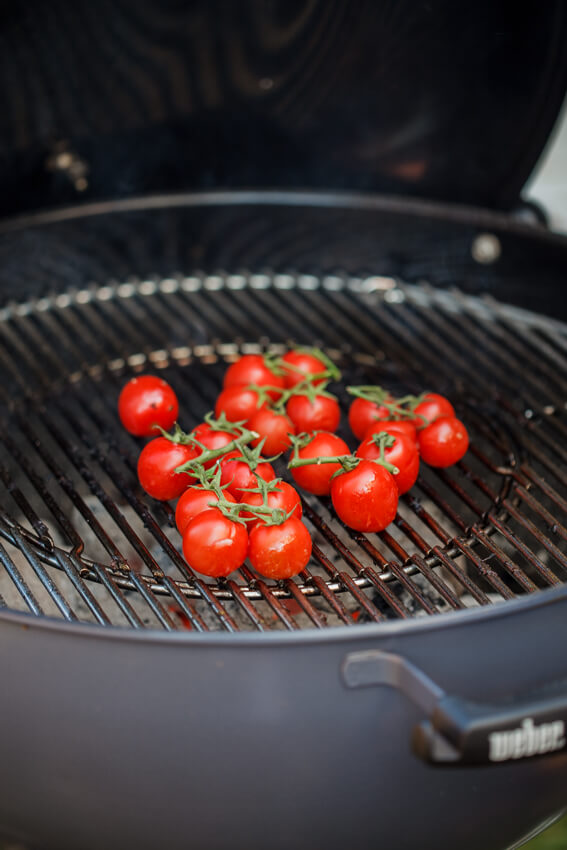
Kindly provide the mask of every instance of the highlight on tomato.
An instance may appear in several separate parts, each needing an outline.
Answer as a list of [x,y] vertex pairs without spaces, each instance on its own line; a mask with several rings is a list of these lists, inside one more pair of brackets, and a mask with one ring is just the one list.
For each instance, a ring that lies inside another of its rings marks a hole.
[[191,484],[195,481],[194,477],[185,472],[176,472],[177,468],[197,457],[200,451],[193,446],[174,442],[164,437],[157,437],[145,445],[140,454],[137,465],[138,480],[143,489],[153,498],[165,501],[176,498]]
[[465,426],[457,417],[445,416],[437,419],[429,425],[418,431],[419,448],[421,457],[424,462],[433,467],[446,468],[456,463],[464,457],[469,445],[469,436]]
[[331,484],[331,498],[333,506],[338,516],[348,527],[361,532],[376,532],[384,530],[395,518],[398,504],[398,490],[393,475],[383,466],[373,461],[362,459],[354,468],[336,475]]
[[156,435],[161,428],[168,431],[178,418],[179,406],[178,400],[174,391],[166,381],[156,376],[145,375],[130,379],[122,389],[118,401],[118,411],[120,420],[124,428],[130,433],[136,436],[149,436]]
[[267,525],[261,522],[257,524],[250,530],[249,539],[248,558],[254,569],[263,576],[272,579],[284,579],[293,577],[303,570],[307,565],[310,559],[312,550],[312,541],[308,530],[304,524],[299,518],[292,516],[281,524]]
[[225,577],[244,564],[248,549],[248,535],[245,525],[227,517],[217,508],[211,508],[195,515],[187,525],[183,534],[182,546],[185,559],[194,570],[210,577]]
[[350,450],[346,442],[333,433],[324,431],[309,435],[302,435],[295,443],[294,455],[288,466],[296,483],[306,491],[316,495],[329,495],[331,488],[331,480],[334,474],[341,469],[340,462],[334,460],[329,463],[327,459],[339,456],[350,456]]

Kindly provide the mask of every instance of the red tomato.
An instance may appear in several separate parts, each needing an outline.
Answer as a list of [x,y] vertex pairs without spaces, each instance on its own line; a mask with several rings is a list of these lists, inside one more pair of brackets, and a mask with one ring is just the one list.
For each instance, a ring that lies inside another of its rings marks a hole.
[[[214,450],[222,448],[233,441],[235,436],[226,431],[220,430],[216,430],[207,423],[203,422],[194,428],[191,434],[194,437],[209,450]],[[210,460],[204,464],[204,468],[210,468],[215,462],[215,460]]]
[[[268,508],[278,508],[283,510],[288,514],[293,511],[293,516],[299,519],[302,515],[302,507],[300,497],[296,490],[289,484],[284,481],[280,481],[277,486],[277,490],[270,491],[267,495]],[[242,500],[246,502],[246,504],[254,506],[263,506],[263,499],[261,493],[246,493]],[[249,529],[262,522],[261,518],[247,523]],[[240,515],[244,518],[251,517],[251,513],[243,511]]]
[[286,412],[293,423],[298,433],[304,432],[323,431],[334,432],[338,426],[340,421],[340,408],[337,400],[317,395],[312,402],[307,396],[298,395],[291,397],[286,406]]
[[[342,466],[338,463],[323,463],[309,465],[290,469],[291,473],[296,483],[305,490],[316,495],[329,495],[331,486],[331,478]],[[298,451],[298,459],[331,457],[351,454],[348,446],[340,437],[328,432],[321,432],[314,435],[310,442]]]
[[229,421],[233,422],[248,421],[259,410],[266,406],[265,404],[260,404],[258,393],[253,390],[240,386],[231,386],[221,392],[217,399],[215,406],[215,417],[218,418],[223,412]]
[[428,393],[423,401],[415,407],[415,411],[416,417],[414,421],[417,427],[421,428],[443,416],[454,417],[455,411],[451,403],[444,396],[434,393]]
[[252,441],[251,445],[255,447],[265,438],[262,452],[267,455],[277,455],[287,450],[291,446],[290,435],[296,433],[295,426],[286,414],[279,414],[266,407],[256,412],[248,421],[248,427],[261,436],[256,440]]
[[390,419],[391,415],[387,408],[374,402],[360,398],[355,398],[349,407],[348,418],[350,427],[354,435],[359,439],[363,439],[370,426],[378,420],[383,420]]
[[[416,443],[406,434],[399,433],[394,435],[395,443],[383,451],[385,460],[397,467],[400,471],[393,476],[400,494],[407,492],[416,482],[419,472],[419,455]],[[380,458],[380,449],[374,442],[372,433],[365,438],[356,451],[356,456],[369,460],[375,460]]]
[[[307,377],[322,373],[326,371],[327,367],[322,361],[311,353],[298,350],[291,350],[281,357],[280,361],[282,366],[286,371],[284,378],[286,388],[290,388],[295,386]],[[323,377],[312,382],[316,385],[321,383],[326,379]]]
[[221,468],[221,486],[225,487],[238,501],[245,501],[248,494],[241,492],[244,489],[257,487],[257,477],[262,478],[266,481],[271,481],[276,477],[272,466],[267,462],[260,462],[253,472],[244,460],[237,460],[241,453],[237,450],[233,450],[223,457],[220,462]]
[[227,576],[242,565],[247,555],[248,543],[248,534],[245,526],[226,517],[217,508],[211,508],[196,515],[188,524],[183,535],[182,547],[184,556],[188,564],[198,572],[211,577]]
[[361,532],[376,532],[385,529],[395,518],[398,502],[398,490],[392,475],[383,467],[368,460],[362,460],[355,469],[340,474],[333,481],[331,487],[331,497],[334,509],[339,517],[348,527]]
[[280,525],[270,525],[258,524],[250,531],[248,555],[250,562],[256,571],[267,578],[276,579],[285,579],[296,575],[305,568],[309,561],[312,549],[312,543],[308,530],[301,520],[296,517],[292,517]]
[[230,366],[225,374],[223,382],[223,388],[253,384],[260,386],[270,386],[276,388],[268,394],[275,400],[281,395],[281,391],[285,386],[283,377],[274,373],[266,364],[263,356],[256,354],[244,355]]
[[120,419],[124,428],[131,433],[137,436],[150,436],[157,433],[156,425],[166,430],[170,429],[178,417],[179,405],[175,393],[168,383],[159,377],[149,375],[133,378],[123,387],[118,400],[118,410]]
[[413,420],[391,420],[375,422],[367,431],[364,436],[365,440],[374,434],[384,432],[396,436],[400,434],[407,436],[417,445],[417,430]]
[[455,417],[441,417],[418,432],[419,447],[421,456],[425,463],[435,467],[447,467],[453,465],[463,457],[468,449],[469,439],[467,430],[463,423]]
[[198,455],[198,450],[188,445],[174,443],[163,437],[159,437],[152,440],[143,448],[138,460],[137,471],[139,481],[143,489],[152,497],[159,500],[169,500],[178,497],[195,479],[187,473],[175,473],[175,469]]
[[[176,525],[180,533],[183,534],[188,524],[193,517],[213,506],[212,503],[218,503],[218,495],[212,490],[200,487],[190,486],[181,495],[176,506],[175,517]],[[223,494],[227,501],[236,503],[236,499],[229,493],[225,491]]]

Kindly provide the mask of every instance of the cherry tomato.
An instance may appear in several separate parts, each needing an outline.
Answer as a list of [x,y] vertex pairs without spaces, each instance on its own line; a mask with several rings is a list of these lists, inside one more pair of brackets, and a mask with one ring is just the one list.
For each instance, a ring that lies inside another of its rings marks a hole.
[[[284,378],[286,388],[294,387],[308,376],[313,376],[325,372],[327,368],[326,364],[311,353],[298,350],[292,350],[283,355],[280,362],[282,366],[286,371]],[[316,385],[321,383],[326,379],[323,377],[312,382]]]
[[[207,423],[203,422],[194,428],[191,434],[209,450],[214,450],[222,448],[234,440],[234,435],[222,430],[216,430]],[[204,468],[209,468],[215,463],[214,459],[204,463]]]
[[245,501],[248,494],[241,492],[244,489],[257,487],[257,477],[262,478],[267,481],[273,480],[276,476],[271,464],[261,461],[253,472],[245,461],[236,459],[241,456],[239,450],[233,450],[225,455],[220,461],[221,471],[221,485],[229,492],[239,501]]
[[393,476],[382,466],[367,460],[362,460],[356,468],[348,472],[343,472],[334,479],[331,486],[331,497],[334,509],[339,517],[348,527],[361,532],[376,532],[385,529],[395,518],[398,502],[398,490]]
[[[199,513],[209,509],[213,504],[218,502],[218,495],[212,490],[200,487],[190,486],[181,495],[176,506],[175,517],[176,525],[180,533],[183,534],[190,520]],[[223,494],[227,501],[236,503],[236,499],[229,493],[225,491]]]
[[184,531],[182,545],[184,557],[189,565],[198,572],[211,577],[227,576],[242,565],[247,555],[248,543],[248,534],[245,526],[226,517],[217,508],[211,508],[196,515],[189,523]]
[[469,441],[468,433],[463,423],[455,417],[440,417],[432,423],[419,431],[418,436],[420,452],[422,459],[431,466],[444,468],[452,465],[461,459],[468,449]]
[[[302,507],[300,497],[297,492],[291,485],[284,481],[280,481],[277,486],[277,490],[270,491],[267,495],[268,508],[278,508],[283,510],[288,514],[293,511],[293,516],[299,519],[302,515]],[[255,506],[263,506],[263,501],[261,493],[246,493],[242,500],[247,504]],[[254,520],[250,520],[247,524],[249,529],[262,522],[261,518]],[[245,518],[254,516],[250,513],[242,510],[241,516]]]
[[147,375],[133,378],[123,387],[118,400],[118,410],[120,419],[125,429],[136,436],[150,436],[156,434],[159,426],[165,430],[170,429],[177,419],[179,408],[178,400],[174,391],[167,382],[156,376]]
[[223,388],[253,384],[260,386],[270,386],[276,388],[268,394],[274,399],[278,398],[285,385],[283,377],[274,373],[266,364],[263,356],[256,354],[244,355],[229,367],[224,376]]
[[138,479],[143,489],[152,497],[159,500],[169,500],[178,497],[195,479],[187,473],[176,473],[175,469],[198,455],[198,450],[188,445],[178,444],[163,437],[157,437],[145,445],[140,454],[137,466]]
[[266,405],[260,403],[258,393],[251,389],[241,386],[232,386],[223,390],[218,397],[215,406],[215,417],[218,418],[223,412],[229,421],[234,422],[242,421],[247,422],[252,416]]
[[277,455],[287,450],[291,446],[290,436],[296,433],[295,426],[286,414],[279,414],[265,407],[254,414],[248,421],[248,427],[260,435],[258,439],[254,440],[251,444],[255,447],[265,438],[262,451],[265,455]]
[[454,417],[455,411],[452,405],[444,396],[434,393],[428,393],[423,401],[415,407],[415,411],[416,417],[414,421],[418,429],[421,428],[443,416]]
[[292,577],[302,571],[309,561],[312,549],[311,537],[306,527],[301,520],[295,517],[291,517],[280,525],[266,525],[261,523],[257,525],[250,531],[248,557],[255,570],[265,577],[273,579],[283,579]]
[[374,402],[360,398],[355,398],[349,408],[348,417],[349,425],[354,435],[359,439],[363,439],[370,426],[378,420],[383,420],[390,419],[391,415],[387,408]]
[[[399,472],[393,475],[399,494],[407,492],[416,482],[419,472],[419,454],[416,443],[406,434],[399,433],[394,435],[395,441],[393,445],[384,449],[384,459],[398,468]],[[375,460],[380,458],[380,449],[374,442],[372,433],[362,441],[356,452],[356,456],[369,460]]]
[[[323,463],[309,465],[290,469],[291,473],[296,483],[305,490],[316,495],[329,495],[331,487],[331,479],[335,472],[339,471],[342,466],[338,463]],[[337,435],[327,432],[320,432],[315,434],[309,443],[298,451],[298,459],[331,457],[351,454],[347,444]]]
[[286,412],[293,423],[298,433],[304,432],[323,431],[334,432],[338,426],[340,421],[340,408],[337,400],[318,395],[312,401],[306,396],[298,395],[291,397],[286,406]]
[[365,440],[374,434],[385,432],[394,436],[401,434],[407,436],[417,445],[417,428],[412,420],[406,420],[395,420],[379,421],[370,426],[364,436]]

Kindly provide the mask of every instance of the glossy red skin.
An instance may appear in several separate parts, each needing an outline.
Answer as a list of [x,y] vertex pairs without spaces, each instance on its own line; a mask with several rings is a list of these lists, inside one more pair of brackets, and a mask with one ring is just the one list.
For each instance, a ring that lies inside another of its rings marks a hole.
[[159,500],[170,500],[178,497],[195,479],[186,473],[175,473],[174,469],[199,455],[197,451],[191,446],[174,443],[163,437],[157,437],[146,444],[139,456],[137,467],[138,479],[143,489],[152,497]]
[[244,525],[233,521],[224,516],[218,509],[212,508],[198,514],[188,524],[183,535],[182,547],[184,556],[188,564],[197,572],[212,577],[222,577],[227,576],[242,565],[246,557],[248,548],[248,534]]
[[293,577],[303,570],[307,565],[311,556],[312,546],[311,538],[306,526],[297,517],[292,517],[279,526],[267,526],[263,524],[256,525],[249,533],[249,539],[248,558],[254,569],[264,577],[274,579],[284,579]]
[[[326,365],[320,360],[312,354],[295,350],[291,350],[281,357],[281,362],[283,369],[288,365],[294,367],[286,372],[284,379],[286,388],[290,388],[297,385],[307,376],[312,376],[326,371]],[[325,379],[321,378],[312,382],[316,385],[322,383]],[[300,369],[299,373],[296,369]]]
[[371,425],[377,422],[377,420],[384,420],[389,419],[391,415],[387,408],[374,402],[359,398],[355,398],[349,408],[348,417],[349,425],[353,433],[358,439],[362,440]]
[[253,472],[245,461],[235,460],[240,456],[240,452],[233,450],[221,459],[221,485],[237,499],[237,501],[246,501],[247,494],[242,492],[243,489],[257,487],[257,476],[267,481],[273,480],[276,476],[271,464],[261,461]]
[[[331,488],[331,479],[334,473],[341,469],[341,465],[337,463],[307,465],[303,467],[293,468],[290,471],[296,483],[305,490],[316,495],[329,495]],[[327,432],[322,432],[315,435],[309,444],[299,450],[298,455],[300,459],[349,455],[350,450],[347,444],[335,434]]]
[[375,532],[384,530],[395,518],[398,504],[398,489],[392,475],[384,467],[367,460],[362,460],[354,470],[339,475],[332,481],[331,496],[333,506],[338,516],[348,527],[361,532]]
[[[395,441],[394,445],[384,450],[384,459],[398,468],[399,472],[393,475],[399,494],[407,492],[416,482],[419,472],[420,461],[417,446],[413,439],[405,434],[393,434]],[[362,442],[356,452],[356,456],[369,460],[379,459],[380,455],[379,447],[372,440],[373,435],[369,435]]]
[[242,386],[232,386],[220,392],[215,405],[215,417],[219,418],[222,412],[230,422],[237,422],[244,421],[246,424],[250,418],[261,408],[267,406],[264,404],[259,404],[259,395],[253,390],[247,389]]
[[402,434],[409,437],[416,446],[418,445],[417,430],[413,421],[409,420],[389,420],[385,421],[375,422],[367,431],[364,436],[364,440],[377,433],[385,432],[394,435]]
[[[278,485],[278,489],[268,493],[267,497],[268,507],[282,509],[288,514],[293,511],[293,516],[300,519],[302,515],[302,508],[300,496],[294,488],[285,481],[281,481]],[[255,506],[263,506],[263,501],[261,493],[248,493],[243,497],[242,501]],[[263,523],[261,519],[251,520],[247,523],[249,530],[259,523]],[[248,512],[243,511],[240,515],[244,518],[253,516]]]
[[[417,428],[422,428],[434,421],[438,418],[447,416],[451,417],[455,417],[455,411],[451,403],[444,396],[434,393],[428,393],[423,402],[416,406],[415,413],[420,415],[414,419]],[[422,417],[425,417],[425,422]]]
[[298,395],[291,398],[286,405],[286,412],[296,428],[297,433],[319,431],[327,431],[332,432],[336,430],[340,421],[340,407],[336,400],[322,396],[315,396],[312,403],[307,396]]
[[270,386],[278,389],[269,392],[270,396],[275,400],[281,395],[281,391],[285,386],[283,377],[272,372],[266,365],[262,355],[250,354],[244,355],[230,366],[225,374],[223,382],[223,388],[253,384],[260,386]]
[[136,436],[152,436],[158,433],[156,425],[168,431],[178,418],[179,406],[177,397],[170,385],[162,379],[156,376],[147,375],[133,378],[123,387],[118,400],[118,412],[123,427],[132,434]]
[[452,465],[459,461],[466,453],[469,443],[469,437],[465,425],[455,417],[441,417],[418,432],[420,453],[422,460],[430,466],[444,468]]
[[256,447],[265,438],[262,453],[270,456],[279,454],[288,450],[291,444],[290,435],[296,433],[295,426],[286,414],[278,414],[266,407],[255,413],[248,421],[248,427],[260,435],[258,439],[251,442],[252,446]]
[[[206,489],[199,487],[189,486],[181,495],[176,506],[175,519],[177,528],[182,535],[192,518],[202,512],[209,509],[213,503],[218,503],[218,495],[212,490]],[[229,493],[225,491],[224,495],[227,501],[236,503],[236,499]]]

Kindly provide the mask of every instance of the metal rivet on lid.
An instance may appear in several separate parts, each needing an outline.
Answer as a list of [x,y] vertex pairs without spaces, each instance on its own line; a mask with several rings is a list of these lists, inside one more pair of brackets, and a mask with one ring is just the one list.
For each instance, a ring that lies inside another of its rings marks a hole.
[[494,263],[500,256],[502,250],[500,240],[496,235],[489,233],[482,233],[477,235],[473,241],[471,248],[471,253],[474,260],[479,263],[488,265]]

